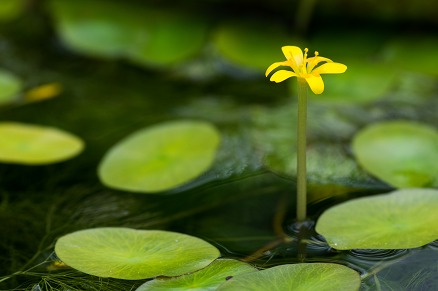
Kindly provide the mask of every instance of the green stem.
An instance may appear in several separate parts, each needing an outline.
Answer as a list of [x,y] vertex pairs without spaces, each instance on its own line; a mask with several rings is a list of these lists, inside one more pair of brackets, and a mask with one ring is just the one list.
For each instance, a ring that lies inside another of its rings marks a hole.
[[297,137],[297,218],[298,222],[303,222],[306,218],[306,189],[307,185],[306,180],[306,147],[307,149],[306,140],[307,136],[306,132],[307,112],[307,100],[308,86],[306,81],[302,78],[298,78],[298,114]]

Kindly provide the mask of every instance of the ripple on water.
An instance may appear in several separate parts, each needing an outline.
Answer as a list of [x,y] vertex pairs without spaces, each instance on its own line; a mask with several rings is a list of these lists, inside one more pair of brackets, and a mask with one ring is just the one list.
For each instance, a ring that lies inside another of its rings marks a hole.
[[355,249],[349,251],[349,257],[351,257],[351,261],[371,262],[382,261],[390,261],[401,257],[409,253],[409,249]]

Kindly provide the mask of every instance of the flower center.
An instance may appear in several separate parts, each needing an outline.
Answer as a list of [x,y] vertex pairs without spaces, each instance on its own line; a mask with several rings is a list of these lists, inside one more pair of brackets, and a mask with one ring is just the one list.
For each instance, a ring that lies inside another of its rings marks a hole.
[[307,58],[308,48],[305,48],[304,51],[303,61],[301,65],[300,66],[299,70],[301,74],[306,75],[307,73]]
[[315,51],[314,55],[315,55],[309,63],[308,62],[307,69],[308,73],[310,74],[316,65],[317,65],[318,61],[319,52],[317,51]]

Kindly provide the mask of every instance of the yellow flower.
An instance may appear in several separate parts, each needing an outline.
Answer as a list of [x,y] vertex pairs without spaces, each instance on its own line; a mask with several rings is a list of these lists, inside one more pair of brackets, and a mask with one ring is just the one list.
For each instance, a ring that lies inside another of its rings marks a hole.
[[[307,55],[308,49],[304,49],[304,55],[300,48],[295,46],[285,46],[281,48],[287,60],[283,62],[276,62],[269,66],[265,75],[267,76],[276,68],[280,66],[289,66],[294,71],[280,70],[276,72],[271,76],[270,80],[279,83],[291,77],[295,77],[304,79],[315,94],[321,94],[324,90],[324,84],[320,74],[336,74],[346,72],[347,66],[340,63],[336,63],[329,59],[319,56],[318,52],[315,52],[315,56],[308,58]],[[327,62],[319,66],[316,66],[321,62]]]

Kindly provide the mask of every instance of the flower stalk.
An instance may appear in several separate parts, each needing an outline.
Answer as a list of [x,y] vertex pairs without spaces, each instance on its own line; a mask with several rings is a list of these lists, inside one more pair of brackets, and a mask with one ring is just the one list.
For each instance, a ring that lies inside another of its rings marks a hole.
[[347,68],[346,64],[336,63],[329,59],[321,56],[316,51],[314,57],[308,57],[308,48],[303,51],[298,47],[294,46],[283,46],[282,50],[287,61],[275,62],[267,68],[265,75],[267,76],[279,67],[282,66],[291,68],[293,70],[278,70],[270,76],[270,80],[277,83],[281,82],[292,77],[297,77],[298,83],[298,111],[297,134],[297,221],[302,222],[306,220],[307,216],[306,210],[307,200],[306,164],[307,134],[306,135],[308,87],[315,94],[321,94],[324,90],[324,83],[320,75],[323,74],[335,74],[344,73]]
[[298,78],[298,111],[297,134],[297,205],[297,219],[299,223],[305,220],[307,216],[306,210],[307,200],[307,179],[306,160],[307,138],[307,102],[308,86],[305,80],[301,78]]

